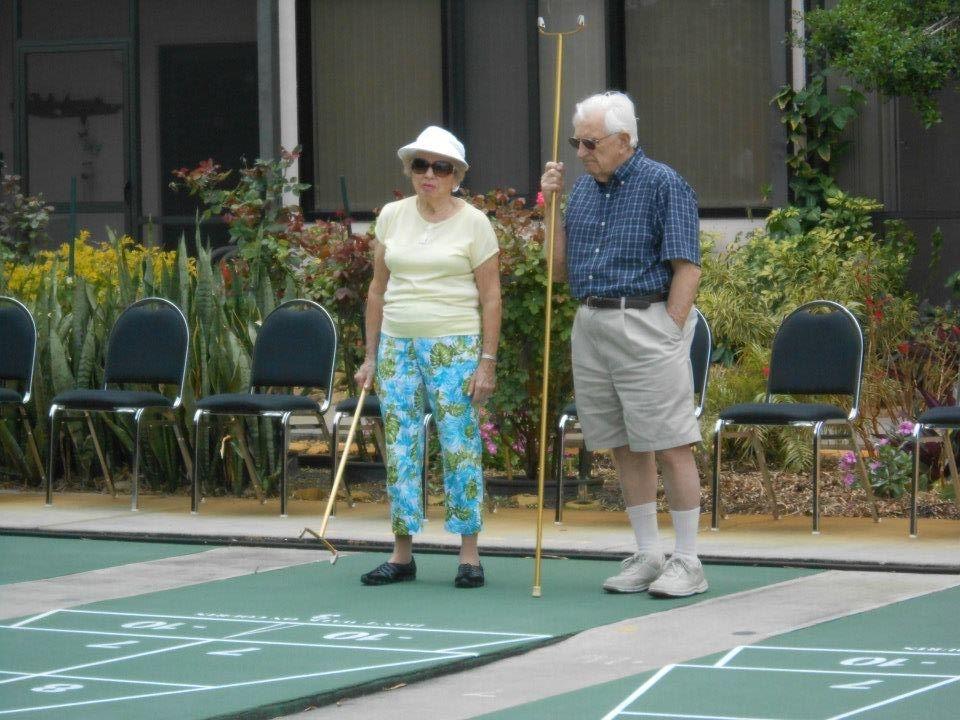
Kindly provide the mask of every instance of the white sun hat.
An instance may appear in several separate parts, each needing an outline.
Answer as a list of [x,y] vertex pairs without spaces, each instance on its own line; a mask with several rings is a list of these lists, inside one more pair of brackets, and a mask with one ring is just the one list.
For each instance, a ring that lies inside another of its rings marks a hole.
[[406,164],[419,152],[431,153],[449,158],[467,170],[469,166],[465,159],[465,152],[463,144],[450,132],[438,126],[428,126],[420,134],[415,141],[400,148],[397,153],[399,158]]

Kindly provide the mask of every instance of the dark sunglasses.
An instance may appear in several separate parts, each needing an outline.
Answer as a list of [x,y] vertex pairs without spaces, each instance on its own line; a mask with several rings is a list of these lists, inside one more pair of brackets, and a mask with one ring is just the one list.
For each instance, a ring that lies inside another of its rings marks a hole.
[[568,138],[570,145],[575,149],[579,150],[581,144],[589,151],[595,151],[599,143],[603,140],[619,133],[612,133],[600,138],[595,139],[589,138],[582,138],[572,137]]
[[437,177],[446,177],[450,175],[454,172],[454,164],[448,161],[441,160],[430,162],[422,158],[414,158],[411,162],[410,169],[415,174],[421,175],[426,173],[428,169],[433,169],[433,174]]

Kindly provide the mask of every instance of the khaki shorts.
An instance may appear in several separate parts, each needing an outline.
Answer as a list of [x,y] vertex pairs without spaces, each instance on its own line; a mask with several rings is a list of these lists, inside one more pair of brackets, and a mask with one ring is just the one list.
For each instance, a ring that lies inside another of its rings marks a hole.
[[572,360],[577,410],[586,446],[590,450],[629,446],[631,450],[639,452],[669,449],[701,442],[698,420],[694,416],[694,399],[690,350],[696,325],[696,314],[692,309],[684,327],[680,328],[667,313],[665,302],[658,302],[643,310],[595,309],[582,306],[577,311],[572,332]]

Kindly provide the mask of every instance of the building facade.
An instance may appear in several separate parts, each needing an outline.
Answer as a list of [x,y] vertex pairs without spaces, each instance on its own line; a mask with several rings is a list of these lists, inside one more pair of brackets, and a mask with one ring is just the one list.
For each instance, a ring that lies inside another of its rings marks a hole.
[[[637,102],[640,142],[646,153],[677,168],[699,193],[703,226],[729,237],[756,224],[766,208],[787,202],[786,138],[770,99],[785,82],[803,82],[803,59],[783,41],[800,0],[181,0],[0,0],[0,149],[8,169],[22,175],[29,194],[41,193],[57,210],[50,234],[56,242],[68,236],[72,208],[79,224],[100,236],[105,225],[142,238],[149,228],[167,244],[193,229],[195,200],[170,189],[171,171],[211,157],[225,167],[240,167],[243,158],[276,157],[279,147],[303,146],[298,173],[312,188],[300,199],[309,218],[349,209],[355,218],[368,218],[398,190],[408,189],[394,152],[429,123],[444,124],[464,140],[472,167],[465,185],[474,192],[509,186],[528,197],[535,195],[543,161],[551,157],[555,41],[538,36],[537,16],[544,16],[549,30],[571,29],[583,13],[587,28],[566,42],[560,138],[566,137],[575,99],[606,88],[625,89]],[[944,98],[944,124],[926,132],[905,103],[872,101],[851,132],[855,146],[839,180],[850,191],[880,198],[888,216],[908,219],[921,239],[916,280],[927,279],[931,297],[943,300],[942,279],[928,272],[929,237],[936,226],[944,233],[942,277],[960,264],[957,154],[960,95],[949,91]],[[578,168],[573,151],[561,141],[560,158]],[[214,224],[206,232],[216,242],[224,232]]]

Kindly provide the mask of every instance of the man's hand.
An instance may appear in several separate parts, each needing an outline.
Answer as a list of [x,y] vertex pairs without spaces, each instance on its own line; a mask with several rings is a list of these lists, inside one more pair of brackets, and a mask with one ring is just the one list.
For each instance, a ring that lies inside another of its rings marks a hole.
[[564,164],[561,162],[547,162],[541,180],[541,189],[544,194],[545,201],[547,196],[553,193],[562,193],[564,184]]

